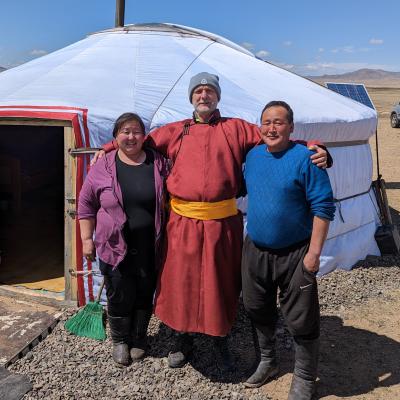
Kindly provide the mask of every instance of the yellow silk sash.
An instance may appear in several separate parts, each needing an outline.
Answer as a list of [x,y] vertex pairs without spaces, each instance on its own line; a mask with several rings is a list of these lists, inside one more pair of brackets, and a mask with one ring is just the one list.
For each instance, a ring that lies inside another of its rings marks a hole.
[[236,205],[236,201],[234,198],[215,202],[203,202],[187,201],[171,196],[171,209],[177,214],[186,217],[201,220],[210,220],[226,218],[237,214],[238,212]]

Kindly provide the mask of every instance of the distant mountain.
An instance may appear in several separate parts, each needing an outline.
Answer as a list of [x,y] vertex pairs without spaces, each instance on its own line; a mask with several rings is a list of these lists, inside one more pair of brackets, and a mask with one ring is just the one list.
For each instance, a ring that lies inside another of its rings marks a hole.
[[327,82],[357,83],[362,83],[369,87],[387,87],[400,88],[400,72],[395,72],[387,71],[379,69],[369,69],[365,68],[352,72],[342,74],[334,75],[311,76],[307,76],[306,78],[323,85]]
[[2,72],[6,70],[7,69],[0,66],[0,72]]
[[352,81],[373,80],[377,80],[386,79],[384,80],[393,79],[400,79],[400,72],[392,72],[379,69],[369,69],[366,68],[347,73],[336,75],[309,76],[307,78],[314,80],[322,80],[327,81],[331,79],[335,80],[340,79],[343,81],[348,80]]

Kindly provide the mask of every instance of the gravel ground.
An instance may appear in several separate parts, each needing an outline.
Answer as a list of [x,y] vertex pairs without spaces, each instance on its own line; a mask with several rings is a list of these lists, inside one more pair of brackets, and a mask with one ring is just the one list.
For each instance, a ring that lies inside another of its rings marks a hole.
[[344,271],[339,269],[319,279],[319,288],[321,308],[321,314],[337,313],[351,307],[357,306],[373,298],[383,298],[389,300],[391,299],[391,291],[400,289],[400,256],[385,256],[381,257],[369,256],[366,260],[359,262],[352,271]]
[[[111,359],[111,344],[109,339],[102,343],[88,339],[75,337],[65,331],[63,321],[73,314],[74,310],[66,310],[63,319],[49,336],[23,358],[10,367],[11,371],[28,375],[33,385],[33,389],[24,399],[199,399],[246,399],[250,400],[271,399],[261,389],[249,390],[244,388],[241,382],[247,378],[255,359],[250,323],[240,306],[238,318],[229,338],[230,346],[234,354],[237,367],[235,372],[229,376],[222,376],[216,366],[211,343],[208,337],[199,334],[195,338],[195,352],[192,361],[181,369],[173,370],[168,368],[166,359],[171,343],[171,331],[153,317],[149,328],[150,334],[150,348],[149,355],[143,362],[134,364],[123,370],[114,366]],[[350,272],[337,270],[319,280],[322,315],[334,315],[377,297],[390,299],[390,292],[394,289],[400,289],[400,257],[370,257]],[[292,352],[292,341],[280,321],[278,328],[278,347],[280,352]]]

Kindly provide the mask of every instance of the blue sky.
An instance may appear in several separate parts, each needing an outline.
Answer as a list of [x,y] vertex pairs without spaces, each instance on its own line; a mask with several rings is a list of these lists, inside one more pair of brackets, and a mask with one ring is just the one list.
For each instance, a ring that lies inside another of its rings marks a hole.
[[[399,1],[391,0],[336,0],[326,1],[306,0],[300,1],[236,0],[170,1],[164,0],[150,1],[126,0],[125,23],[152,22],[170,22],[189,26],[216,33],[248,48],[261,58],[303,75],[316,75],[348,72],[361,68],[379,68],[392,71],[400,71],[400,58],[398,50],[400,46],[399,25]],[[84,38],[87,34],[114,26],[115,14],[115,0],[0,0],[0,66],[8,68],[41,56]]]

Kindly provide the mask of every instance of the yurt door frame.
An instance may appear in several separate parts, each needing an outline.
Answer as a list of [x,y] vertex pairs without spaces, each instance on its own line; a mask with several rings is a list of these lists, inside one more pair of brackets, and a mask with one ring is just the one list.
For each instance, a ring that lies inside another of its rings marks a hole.
[[0,118],[0,125],[37,126],[56,126],[64,128],[64,222],[64,268],[65,290],[65,295],[63,303],[66,305],[77,305],[77,280],[75,276],[71,275],[70,270],[76,270],[77,259],[76,261],[76,224],[75,220],[76,204],[76,158],[71,156],[70,151],[76,147],[74,132],[71,121],[59,120],[20,118],[16,119],[8,118]]

